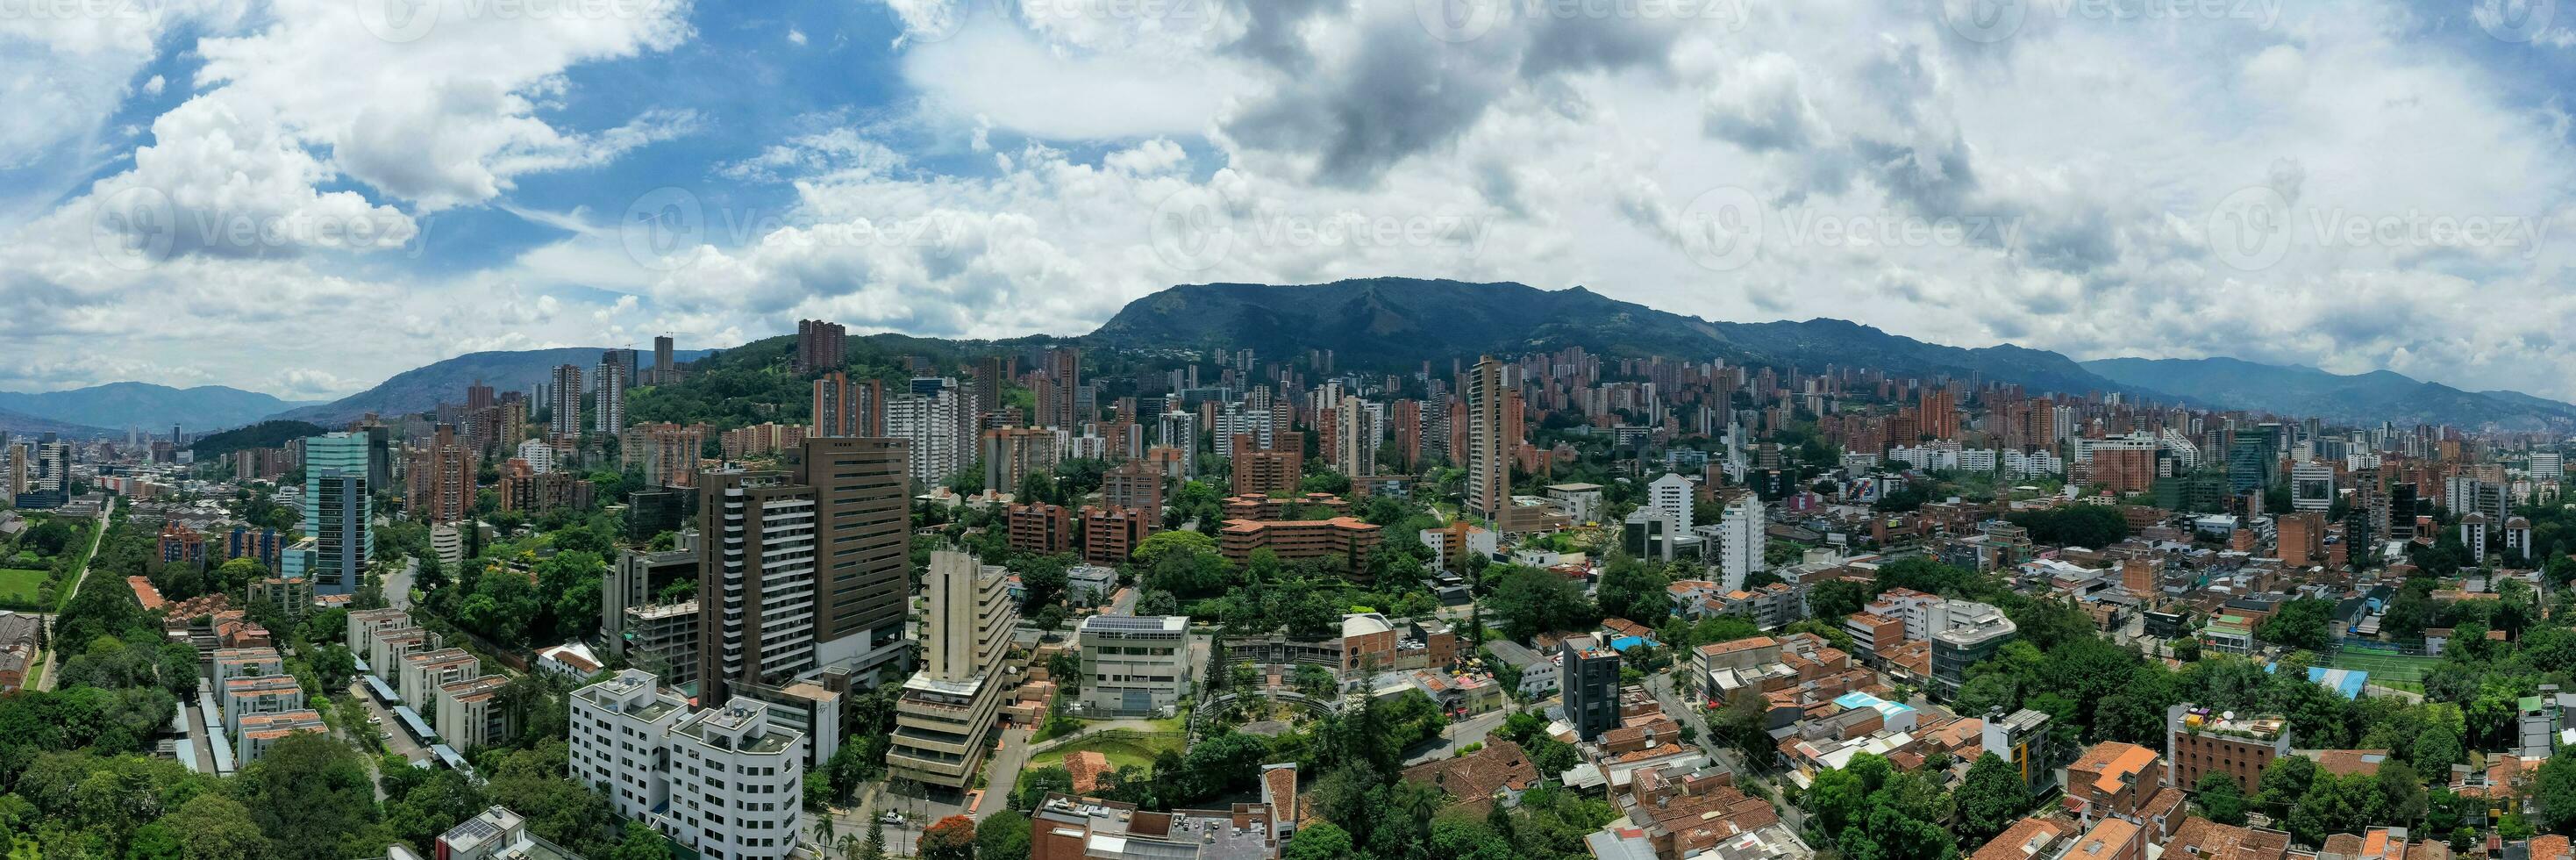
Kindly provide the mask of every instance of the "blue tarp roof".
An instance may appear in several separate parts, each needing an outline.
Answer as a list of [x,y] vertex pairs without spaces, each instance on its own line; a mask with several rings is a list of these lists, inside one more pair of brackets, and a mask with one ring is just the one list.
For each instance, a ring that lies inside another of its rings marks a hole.
[[2357,698],[2366,684],[2367,672],[2362,670],[2334,669],[2311,667],[2308,671],[2308,679],[2335,691],[2346,698]]

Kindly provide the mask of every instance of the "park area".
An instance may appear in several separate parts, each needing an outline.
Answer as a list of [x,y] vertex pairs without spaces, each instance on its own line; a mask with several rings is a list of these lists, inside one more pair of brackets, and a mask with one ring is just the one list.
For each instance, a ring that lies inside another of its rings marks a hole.
[[1064,767],[1064,760],[1072,753],[1086,751],[1101,752],[1113,769],[1131,766],[1151,766],[1155,758],[1164,751],[1181,752],[1185,746],[1184,736],[1178,732],[1152,733],[1121,730],[1110,730],[1083,737],[1056,748],[1033,755],[1026,768]]
[[0,608],[27,610],[33,611],[43,609],[39,600],[42,587],[47,583],[51,574],[44,570],[13,568],[0,568]]

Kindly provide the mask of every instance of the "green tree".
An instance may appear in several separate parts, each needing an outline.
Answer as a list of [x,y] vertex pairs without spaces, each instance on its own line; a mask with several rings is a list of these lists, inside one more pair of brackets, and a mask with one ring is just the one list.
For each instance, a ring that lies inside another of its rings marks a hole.
[[1980,843],[2002,832],[2027,811],[2031,802],[2028,787],[2014,767],[1991,751],[1980,756],[1971,767],[1955,798],[1960,818],[1960,833],[1971,841]]
[[1569,579],[1546,570],[1523,566],[1507,566],[1498,573],[1489,573],[1487,579],[1492,585],[1492,591],[1484,600],[1483,608],[1500,623],[1507,637],[1524,640],[1543,632],[1589,625],[1598,619],[1597,611],[1583,595],[1581,587]]
[[977,825],[975,843],[977,860],[1027,860],[1031,850],[1031,822],[1027,816],[1015,810],[1005,809],[997,812]]
[[924,830],[920,838],[920,856],[926,860],[973,860],[976,843],[976,826],[973,820],[963,815],[951,815],[940,820]]
[[2247,802],[2241,788],[2233,778],[2223,773],[2213,771],[2204,775],[2194,786],[2197,800],[2206,816],[2213,821],[2223,824],[2242,826],[2247,820]]
[[1329,821],[1319,821],[1301,827],[1287,845],[1282,854],[1282,860],[1348,860],[1353,854],[1354,847],[1350,833]]
[[2561,748],[2538,768],[2533,789],[2533,798],[2539,809],[2542,822],[2550,832],[2576,836],[2576,756],[2567,748]]
[[671,841],[648,825],[630,821],[623,826],[621,836],[614,850],[607,856],[607,860],[671,860],[673,846]]

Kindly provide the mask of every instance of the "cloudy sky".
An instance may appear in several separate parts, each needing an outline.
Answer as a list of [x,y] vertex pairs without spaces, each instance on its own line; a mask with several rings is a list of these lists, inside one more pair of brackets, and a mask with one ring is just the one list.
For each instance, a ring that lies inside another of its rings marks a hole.
[[1305,282],[1384,274],[1574,286],[1709,319],[1849,318],[1921,339],[1971,346],[2010,341],[2086,358],[2231,356],[2354,372],[2385,368],[2453,384],[2576,398],[2576,347],[2557,335],[2570,314],[2570,80],[2576,65],[2576,5],[2527,0],[2411,4],[2282,0],[672,0],[29,0],[0,8],[0,389],[52,390],[126,379],[235,386],[296,398],[339,397],[418,364],[475,350],[638,343],[670,331],[687,347],[735,345],[822,316],[861,330],[969,337],[1086,332],[1131,299],[1181,281]]

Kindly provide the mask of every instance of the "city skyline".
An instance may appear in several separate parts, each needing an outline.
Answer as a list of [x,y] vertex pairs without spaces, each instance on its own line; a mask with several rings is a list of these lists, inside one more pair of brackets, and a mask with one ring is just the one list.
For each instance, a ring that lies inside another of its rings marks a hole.
[[[636,343],[669,331],[693,346],[731,346],[811,317],[931,337],[1074,334],[1162,286],[1211,281],[1295,283],[1386,274],[1572,286],[1712,320],[1843,317],[1928,341],[1971,347],[2008,342],[2089,358],[2226,356],[2348,373],[2383,368],[2463,388],[2574,397],[2569,354],[2550,335],[2562,254],[2549,239],[2570,178],[2551,100],[2576,35],[2552,6],[2495,0],[2465,7],[2376,3],[2322,10],[2252,2],[2117,19],[2084,4],[1935,4],[1906,8],[1702,4],[1686,20],[1555,3],[1453,16],[1407,2],[1337,8],[1183,4],[1196,18],[1165,20],[1135,7],[997,13],[991,5],[918,2],[738,14],[709,4],[639,3],[538,20],[456,3],[397,21],[360,4],[277,3],[265,16],[211,4],[0,30],[1,55],[45,68],[31,120],[0,141],[0,294],[22,308],[5,331],[34,350],[0,374],[0,390],[55,390],[130,378],[225,384],[301,400],[341,396],[408,368],[473,350]],[[375,334],[362,352],[275,332],[352,326]],[[710,94],[748,78],[783,97],[746,104]],[[193,323],[174,333],[147,324],[176,311]],[[208,226],[276,226],[244,240]]]

